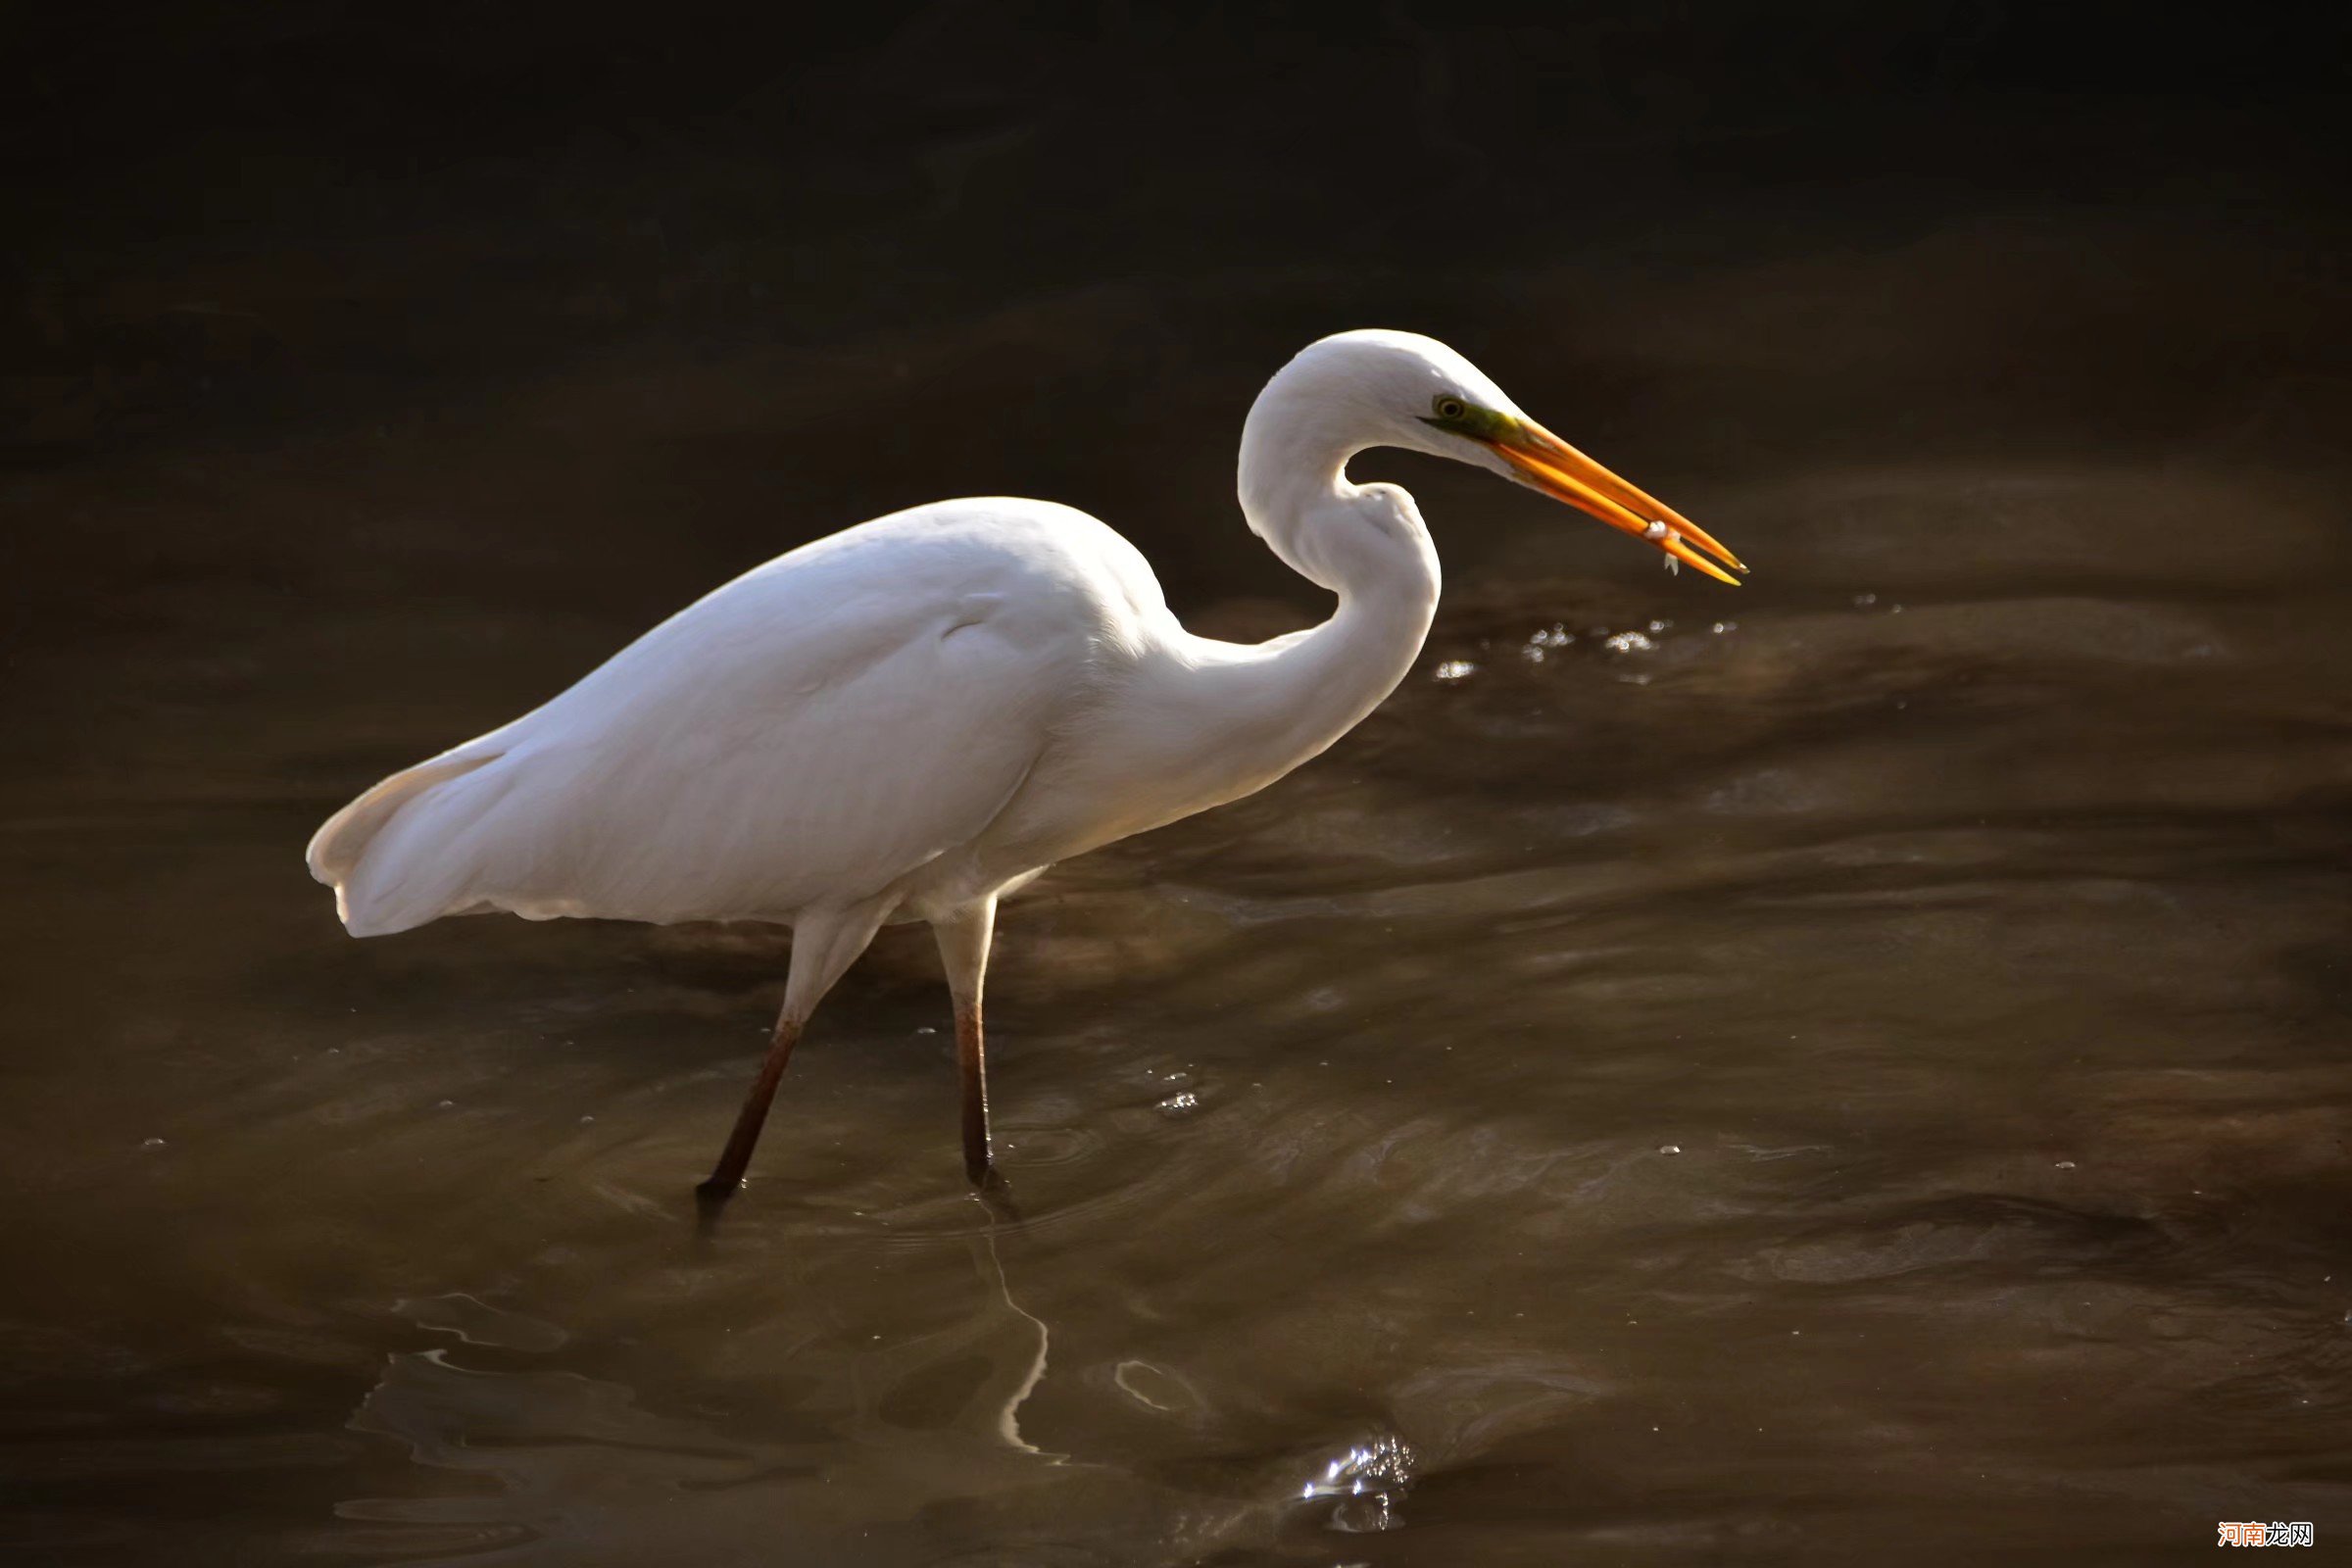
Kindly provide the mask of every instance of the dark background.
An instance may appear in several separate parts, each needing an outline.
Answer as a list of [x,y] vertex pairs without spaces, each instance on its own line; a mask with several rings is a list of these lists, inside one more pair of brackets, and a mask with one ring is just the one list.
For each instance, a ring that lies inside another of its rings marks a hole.
[[[1679,323],[1628,321],[1629,288],[1767,270],[1758,298],[1706,328],[1751,334],[1754,413],[1859,450],[2180,435],[2341,375],[2337,206],[2348,24],[2306,8],[1717,3],[1546,7],[700,7],[363,5],[17,8],[1,38],[11,103],[0,450],[19,467],[102,463],[155,443],[416,421],[615,355],[753,363],[775,379],[772,414],[704,437],[772,450],[776,504],[880,505],[990,488],[1065,495],[1152,520],[1221,497],[1104,493],[1084,422],[1166,423],[1172,461],[1223,460],[1239,407],[1167,407],[1154,392],[1208,360],[1243,393],[1303,339],[1370,318],[1453,338],[1512,386],[1556,364],[1578,398],[1551,422],[1586,435],[1672,406],[1666,369],[1616,353]],[[1925,330],[1974,339],[1969,360],[1939,365],[1932,418],[1881,396],[1841,397],[1843,360]],[[1883,253],[1986,221],[1903,277],[1826,285],[1804,269],[1827,254]],[[1678,467],[1740,466],[1742,428],[1713,428],[1675,451]],[[2232,289],[2231,255],[2267,252],[2304,297]],[[1521,321],[1495,319],[1494,278],[1542,273],[1550,281]],[[876,430],[862,381],[924,372]],[[1800,303],[1774,310],[1769,269]]]

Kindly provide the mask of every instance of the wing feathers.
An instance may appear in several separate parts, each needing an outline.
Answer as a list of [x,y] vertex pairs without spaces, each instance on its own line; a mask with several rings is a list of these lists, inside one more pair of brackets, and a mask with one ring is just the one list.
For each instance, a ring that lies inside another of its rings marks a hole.
[[356,936],[406,927],[379,923],[375,910],[355,905],[350,893],[371,844],[404,808],[428,803],[435,790],[500,760],[501,753],[490,752],[467,756],[446,755],[385,778],[330,817],[314,836],[305,855],[314,878],[335,888],[339,914]]
[[867,897],[984,833],[1014,796],[1095,678],[1093,657],[1122,613],[1104,596],[1126,579],[1102,561],[1117,537],[1084,515],[1042,504],[978,500],[919,510],[849,530],[757,568],[661,624],[557,699],[501,730],[381,783],[326,823],[310,847],[313,874],[336,886],[346,924],[357,936],[405,929],[447,913],[496,906],[536,918],[580,914],[653,921],[791,917],[801,909]]

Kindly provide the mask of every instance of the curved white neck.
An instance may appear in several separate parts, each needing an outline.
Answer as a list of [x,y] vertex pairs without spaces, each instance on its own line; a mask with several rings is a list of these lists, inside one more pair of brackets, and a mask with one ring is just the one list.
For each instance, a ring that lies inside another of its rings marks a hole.
[[1434,618],[1441,583],[1438,558],[1409,495],[1392,485],[1355,486],[1345,475],[1346,461],[1367,443],[1306,420],[1261,420],[1262,402],[1245,432],[1239,479],[1241,505],[1250,525],[1290,566],[1339,597],[1334,614],[1318,626],[1254,645],[1231,644],[1182,633],[1168,650],[1176,664],[1154,695],[1166,746],[1152,746],[1153,760],[1206,804],[1250,794],[1322,752],[1369,713],[1409,672]]

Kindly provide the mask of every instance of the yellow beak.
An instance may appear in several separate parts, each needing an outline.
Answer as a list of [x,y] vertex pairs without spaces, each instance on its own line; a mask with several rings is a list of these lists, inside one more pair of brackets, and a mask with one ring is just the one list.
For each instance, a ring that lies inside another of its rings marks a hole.
[[[1739,581],[1722,566],[1744,573],[1749,569],[1716,540],[1677,513],[1572,447],[1533,420],[1519,419],[1508,433],[1483,441],[1509,465],[1521,481],[1544,494],[1575,507],[1623,531],[1656,545],[1671,559],[1690,565],[1719,581],[1737,586]],[[1716,558],[1713,562],[1691,548],[1694,544]]]

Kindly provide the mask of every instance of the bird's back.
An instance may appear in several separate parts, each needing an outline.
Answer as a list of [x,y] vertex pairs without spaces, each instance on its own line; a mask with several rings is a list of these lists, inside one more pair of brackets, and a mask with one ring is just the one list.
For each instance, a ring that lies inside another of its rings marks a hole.
[[447,913],[506,908],[532,918],[590,915],[660,921],[710,918],[788,918],[812,906],[842,906],[887,890],[940,856],[975,841],[1008,805],[1059,730],[1092,700],[1109,662],[1166,612],[1147,564],[1121,537],[1086,514],[1045,502],[988,499],[943,503],[876,519],[783,555],[688,606],[532,713],[381,783],[324,824],[310,848],[313,873],[335,887],[347,926],[360,936],[407,929]]

